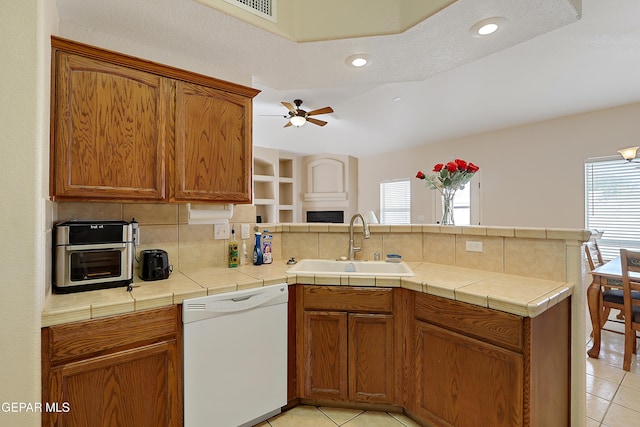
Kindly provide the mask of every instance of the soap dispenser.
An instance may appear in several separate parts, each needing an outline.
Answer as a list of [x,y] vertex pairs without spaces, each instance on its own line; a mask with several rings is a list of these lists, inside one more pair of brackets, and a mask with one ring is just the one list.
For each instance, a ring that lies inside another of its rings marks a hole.
[[238,248],[238,244],[235,238],[235,229],[236,228],[232,227],[232,236],[229,242],[228,247],[228,268],[234,268],[239,266]]

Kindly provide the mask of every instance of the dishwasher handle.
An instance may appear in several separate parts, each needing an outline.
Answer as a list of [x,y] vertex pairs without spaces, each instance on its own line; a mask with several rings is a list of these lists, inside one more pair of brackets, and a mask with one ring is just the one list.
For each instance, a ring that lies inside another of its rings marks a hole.
[[203,297],[183,301],[183,323],[187,323],[208,318],[254,309],[259,307],[281,303],[286,303],[288,299],[287,284],[281,285],[273,285],[268,287],[232,292],[226,295],[222,294]]
[[213,301],[210,301],[207,305],[207,311],[212,312],[225,313],[229,313],[247,310],[259,307],[274,298],[274,295],[268,292],[263,292],[255,294],[235,297]]

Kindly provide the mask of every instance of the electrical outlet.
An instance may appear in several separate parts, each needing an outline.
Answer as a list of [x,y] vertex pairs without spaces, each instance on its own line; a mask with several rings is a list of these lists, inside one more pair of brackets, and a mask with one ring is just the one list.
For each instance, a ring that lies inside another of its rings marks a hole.
[[471,252],[483,252],[483,242],[479,241],[466,241],[466,251]]
[[250,224],[241,224],[241,239],[248,239],[251,237],[250,234]]
[[224,224],[220,223],[222,224],[214,224],[214,239],[219,240],[224,240],[229,238],[229,224]]

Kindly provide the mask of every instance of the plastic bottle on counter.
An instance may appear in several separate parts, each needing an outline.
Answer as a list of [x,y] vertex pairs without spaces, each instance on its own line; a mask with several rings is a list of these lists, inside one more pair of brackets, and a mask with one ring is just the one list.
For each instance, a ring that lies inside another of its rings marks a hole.
[[263,242],[262,246],[263,254],[263,264],[268,264],[272,263],[273,259],[272,254],[272,235],[270,235],[268,230],[264,230],[263,235]]
[[235,238],[235,230],[232,226],[231,239],[229,242],[228,249],[228,268],[234,268],[239,266],[238,248],[238,244]]
[[248,257],[247,248],[245,240],[243,240],[242,243],[242,265],[248,265]]
[[256,265],[262,265],[263,261],[263,255],[261,247],[261,233],[259,232],[255,232],[255,242],[253,252],[253,264]]

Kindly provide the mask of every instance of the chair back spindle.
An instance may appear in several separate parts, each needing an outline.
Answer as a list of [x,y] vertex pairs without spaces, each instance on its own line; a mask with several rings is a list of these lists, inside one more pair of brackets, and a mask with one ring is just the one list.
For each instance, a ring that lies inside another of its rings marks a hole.
[[590,240],[585,245],[585,251],[587,260],[589,264],[590,270],[591,271],[600,266],[604,264],[602,257],[601,252],[598,245],[596,241]]
[[620,256],[622,271],[623,294],[624,303],[625,331],[625,346],[623,364],[623,370],[630,371],[631,355],[636,352],[636,331],[640,330],[640,299],[637,298],[632,297],[632,293],[640,292],[640,252],[635,252],[623,249],[620,249]]

